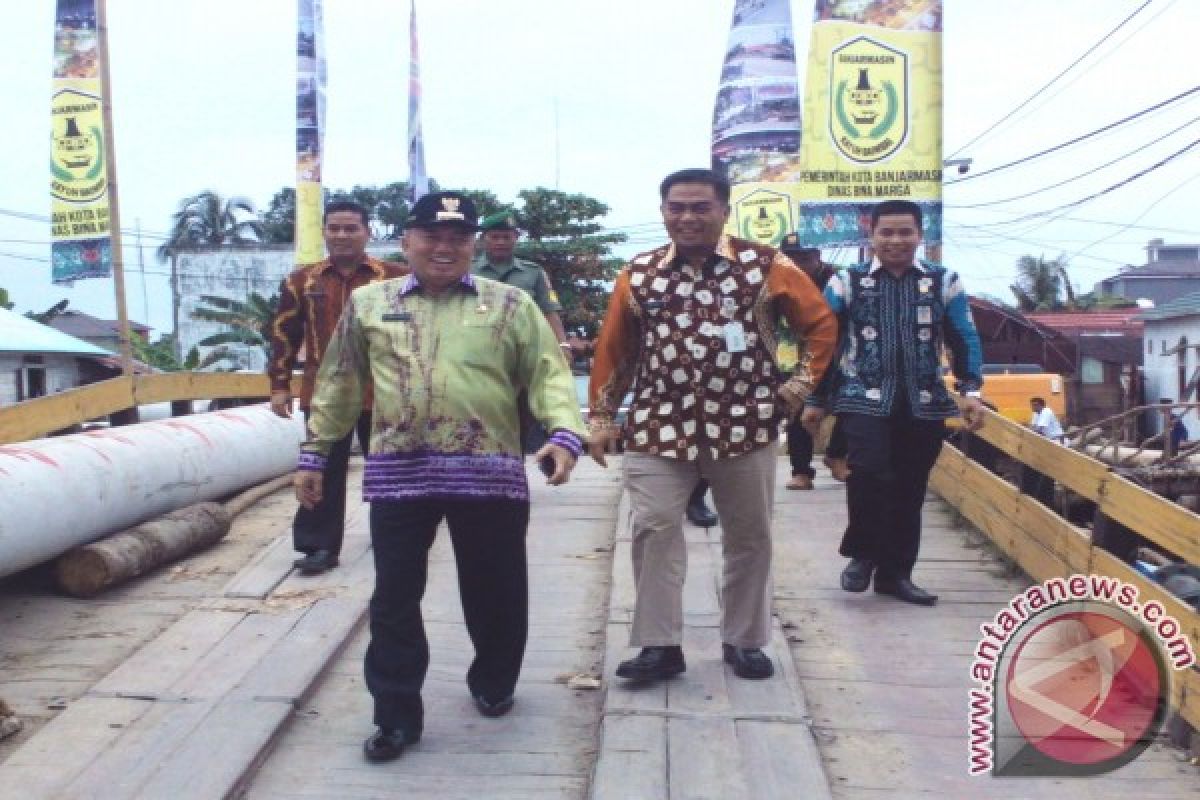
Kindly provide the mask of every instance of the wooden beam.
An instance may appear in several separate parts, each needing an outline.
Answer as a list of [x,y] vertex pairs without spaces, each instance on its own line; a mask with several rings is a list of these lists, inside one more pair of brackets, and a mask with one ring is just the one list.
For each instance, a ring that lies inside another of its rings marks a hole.
[[1190,563],[1200,563],[1200,516],[1139,486],[1115,473],[1104,463],[1059,445],[997,414],[989,413],[982,429],[976,434],[1019,461],[1030,466],[1096,503],[1105,514]]
[[[964,456],[956,448],[946,446],[931,476],[930,487],[984,533],[1036,582],[1077,574],[1099,574],[1114,577],[1137,588],[1139,606],[1155,600],[1180,626],[1180,635],[1185,636],[1194,649],[1200,642],[1200,613],[1108,552],[1092,545],[1088,534]],[[1200,672],[1193,667],[1173,672],[1169,697],[1171,708],[1195,727],[1200,727]]]
[[133,406],[133,379],[128,376],[113,379],[0,408],[0,444],[29,440],[93,419],[105,416]]

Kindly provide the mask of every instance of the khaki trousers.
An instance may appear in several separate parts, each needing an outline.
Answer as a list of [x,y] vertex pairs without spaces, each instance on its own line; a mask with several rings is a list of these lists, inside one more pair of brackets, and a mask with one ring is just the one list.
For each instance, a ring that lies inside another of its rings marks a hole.
[[681,522],[689,496],[701,476],[709,481],[722,528],[723,571],[720,596],[722,610],[721,633],[723,643],[742,648],[759,648],[769,643],[771,632],[771,541],[770,530],[776,472],[777,444],[773,442],[741,456],[715,459],[703,452],[698,460],[690,462],[634,452],[624,454],[624,487],[629,494],[632,513],[632,549],[636,602],[630,644],[638,647],[681,645],[683,629],[682,595],[688,555]]

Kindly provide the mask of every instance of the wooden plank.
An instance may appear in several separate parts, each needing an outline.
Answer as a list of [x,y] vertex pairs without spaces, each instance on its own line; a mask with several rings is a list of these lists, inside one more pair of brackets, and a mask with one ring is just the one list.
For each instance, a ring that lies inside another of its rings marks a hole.
[[298,610],[248,614],[218,643],[212,648],[172,685],[170,690],[176,697],[195,698],[215,698],[227,694],[254,668],[273,645],[287,635],[296,624],[303,612]]
[[1015,458],[1052,477],[1057,481],[1097,503],[1104,513],[1191,563],[1200,563],[1200,517],[1176,504],[1142,488],[1113,472],[1107,464],[1056,444],[1006,419],[991,415],[979,435]]
[[627,800],[631,798],[668,798],[666,731],[667,721],[660,717],[630,716],[606,716],[601,723],[601,745],[593,777],[590,796],[591,800]]
[[690,613],[718,613],[720,609],[718,590],[721,559],[719,545],[702,542],[692,541],[687,543],[687,569],[683,589],[683,607]]
[[131,378],[120,377],[0,408],[0,444],[24,441],[89,420],[105,416],[133,406],[133,383]]
[[262,549],[254,559],[244,567],[227,583],[221,593],[226,597],[263,599],[292,572],[294,560],[300,556],[293,548],[291,533],[279,537],[266,547]]
[[175,800],[210,800],[234,796],[238,788],[265,756],[273,739],[293,712],[290,703],[254,701],[241,694],[232,694],[223,698],[195,731],[165,760],[159,763],[158,768],[142,787],[136,798],[171,798]]
[[748,787],[747,797],[756,800],[772,800],[776,798],[803,798],[807,800],[824,800],[832,797],[832,792],[822,764],[816,741],[810,729],[805,725],[746,720],[739,720],[736,724],[737,739]]
[[670,800],[725,800],[750,797],[733,719],[712,718],[700,719],[672,718],[667,721],[667,740]]
[[185,615],[93,686],[90,693],[94,696],[121,696],[151,699],[171,694],[171,687],[185,675],[247,615],[243,612],[212,610],[193,610]]
[[180,372],[137,376],[134,380],[133,395],[138,405],[172,401],[217,398],[243,398],[266,397],[270,396],[270,384],[266,374],[250,374],[219,372]]
[[309,692],[326,667],[340,652],[357,631],[366,614],[366,603],[360,598],[330,598],[321,600],[308,609],[287,635],[273,646],[245,677],[238,687],[239,691],[257,700],[267,699],[295,704]]
[[731,710],[730,694],[727,681],[739,681],[727,669],[722,657],[720,634],[716,628],[700,628],[688,627],[684,633],[684,648],[688,669],[680,678],[667,682],[667,693],[666,706],[671,712],[726,713]]

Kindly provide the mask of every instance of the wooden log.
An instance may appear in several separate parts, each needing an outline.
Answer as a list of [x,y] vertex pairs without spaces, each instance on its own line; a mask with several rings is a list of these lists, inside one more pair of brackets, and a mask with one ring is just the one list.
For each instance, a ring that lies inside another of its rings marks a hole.
[[219,540],[229,531],[233,516],[219,503],[201,503],[183,508],[96,542],[73,549],[56,560],[55,571],[59,587],[70,595],[81,597],[91,596],[108,587],[144,573],[157,566],[174,560],[190,552],[209,546]]

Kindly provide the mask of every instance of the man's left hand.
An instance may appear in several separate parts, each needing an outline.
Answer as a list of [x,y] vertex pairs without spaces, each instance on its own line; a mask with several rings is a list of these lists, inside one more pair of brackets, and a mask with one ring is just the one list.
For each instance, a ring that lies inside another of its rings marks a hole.
[[540,463],[543,459],[548,458],[554,462],[554,471],[547,476],[547,484],[553,486],[564,484],[569,480],[570,474],[576,463],[576,458],[566,449],[551,443],[547,443],[535,453],[534,457]]
[[966,429],[973,432],[978,430],[983,426],[985,417],[985,408],[979,398],[973,397],[965,397],[962,399],[961,410]]

